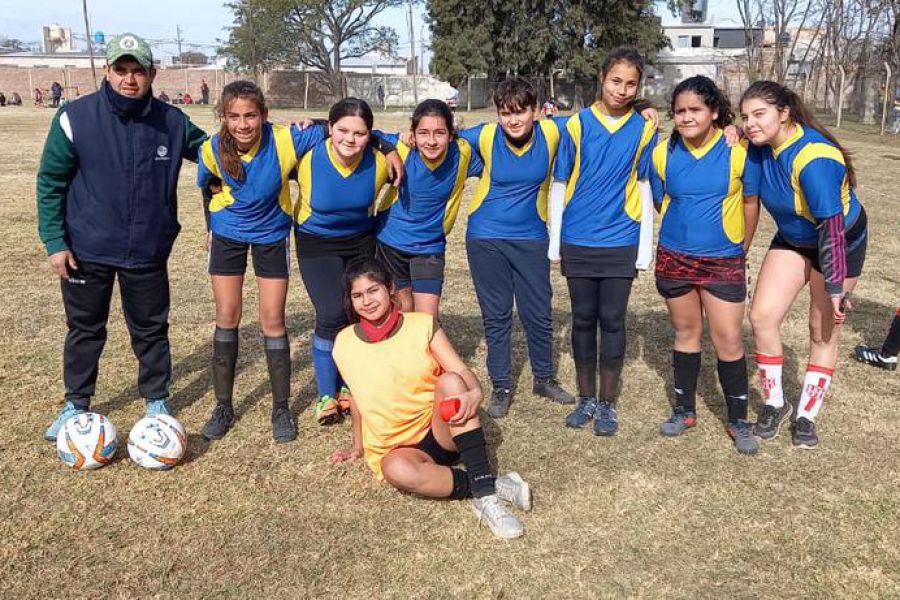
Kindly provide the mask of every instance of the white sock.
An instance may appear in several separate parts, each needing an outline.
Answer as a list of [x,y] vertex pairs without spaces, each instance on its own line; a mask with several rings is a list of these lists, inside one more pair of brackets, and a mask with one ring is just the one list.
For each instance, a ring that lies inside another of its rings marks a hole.
[[806,371],[802,393],[797,412],[797,419],[804,417],[811,421],[814,421],[822,405],[833,375],[834,369],[809,364]]
[[783,356],[773,356],[757,352],[756,358],[765,404],[779,409],[783,407],[784,403],[784,395],[782,383]]

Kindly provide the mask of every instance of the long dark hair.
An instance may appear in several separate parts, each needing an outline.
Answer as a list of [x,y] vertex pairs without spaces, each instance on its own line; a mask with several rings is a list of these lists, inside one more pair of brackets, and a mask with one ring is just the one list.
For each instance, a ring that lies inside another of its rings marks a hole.
[[353,308],[351,294],[354,281],[361,277],[366,277],[385,286],[390,291],[393,285],[393,280],[387,269],[380,260],[370,257],[349,261],[342,275],[342,285],[344,290],[343,301],[345,312],[350,322],[355,323],[360,322],[360,317]]
[[[669,109],[669,116],[674,119],[675,105],[679,95],[689,92],[698,95],[707,107],[718,115],[713,124],[721,130],[734,123],[734,113],[727,95],[708,77],[701,75],[697,75],[684,80],[677,85],[673,91]],[[670,148],[674,148],[680,136],[677,127],[673,130],[670,140]]]
[[223,89],[219,105],[219,111],[222,122],[218,137],[218,149],[219,159],[224,171],[234,179],[240,181],[244,179],[245,173],[236,141],[228,130],[226,115],[232,103],[238,99],[248,99],[254,102],[261,114],[262,120],[266,120],[267,112],[267,105],[262,91],[255,83],[245,80],[239,80],[228,84]]
[[328,124],[333,125],[342,118],[348,116],[354,116],[362,118],[370,132],[373,128],[374,118],[371,108],[367,102],[361,99],[353,97],[347,97],[334,104],[330,109],[328,117]]
[[781,110],[788,106],[790,120],[794,123],[815,129],[837,148],[843,156],[848,180],[850,187],[856,187],[856,177],[850,152],[843,147],[827,128],[823,126],[795,92],[783,85],[773,81],[763,80],[754,83],[744,92],[741,98],[741,104],[750,99],[759,99]]
[[415,131],[422,118],[429,116],[442,118],[445,120],[446,126],[451,136],[455,136],[456,132],[454,126],[453,114],[448,105],[443,101],[435,99],[428,99],[418,104],[414,110],[411,122],[411,130]]

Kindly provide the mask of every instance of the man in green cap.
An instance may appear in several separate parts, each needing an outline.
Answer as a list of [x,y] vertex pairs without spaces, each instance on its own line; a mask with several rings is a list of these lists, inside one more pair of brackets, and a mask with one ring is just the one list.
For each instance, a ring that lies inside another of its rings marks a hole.
[[124,315],[139,364],[138,385],[141,396],[146,399],[148,416],[170,413],[167,403],[171,373],[168,320],[170,302],[167,260],[180,227],[177,218],[177,184],[183,159],[195,161],[206,135],[178,109],[153,98],[151,86],[156,74],[150,46],[139,36],[127,32],[108,41],[107,62],[102,89],[66,104],[53,118],[37,176],[37,197],[40,237],[46,249],[52,271],[60,278],[68,329],[64,349],[65,405],[43,437],[54,441],[62,424],[71,416],[88,410],[97,379],[99,361],[107,335],[106,327],[114,281],[118,278]]

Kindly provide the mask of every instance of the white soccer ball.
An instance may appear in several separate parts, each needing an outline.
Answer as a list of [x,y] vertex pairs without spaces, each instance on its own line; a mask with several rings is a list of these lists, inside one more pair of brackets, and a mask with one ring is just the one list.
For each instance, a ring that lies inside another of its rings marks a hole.
[[109,419],[100,414],[88,412],[75,415],[68,419],[59,430],[56,441],[58,455],[63,462],[75,470],[90,470],[99,468],[109,463],[113,457],[118,445],[116,429]]
[[160,415],[155,417],[145,417],[139,420],[130,431],[128,442],[128,452],[131,460],[142,467],[153,470],[169,470],[179,463],[185,454],[187,443],[187,434],[180,422],[170,415]]

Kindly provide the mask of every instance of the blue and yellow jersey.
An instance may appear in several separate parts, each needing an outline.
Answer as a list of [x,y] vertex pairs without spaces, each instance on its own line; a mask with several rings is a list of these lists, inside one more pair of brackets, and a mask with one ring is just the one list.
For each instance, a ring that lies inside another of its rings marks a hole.
[[561,225],[561,242],[567,244],[589,247],[624,247],[638,244],[642,214],[642,203],[637,181],[649,177],[652,148],[656,145],[657,134],[652,122],[644,120],[641,115],[632,110],[616,120],[600,111],[599,106],[595,104],[568,118],[556,162],[553,178],[560,181],[567,181],[566,202]]
[[549,119],[536,122],[531,140],[521,148],[517,148],[508,142],[499,123],[482,124],[460,132],[460,136],[469,142],[485,165],[469,207],[467,237],[477,239],[548,240],[546,223],[548,197],[552,166],[560,139],[560,124],[555,120]]
[[743,140],[733,147],[729,147],[721,130],[716,130],[714,135],[703,147],[694,147],[681,136],[670,149],[670,139],[659,142],[653,150],[650,180],[655,204],[661,206],[662,222],[659,235],[659,244],[670,250],[688,255],[702,257],[730,257],[743,255],[744,227],[743,197],[758,188],[759,174],[758,164],[747,162],[747,141]]
[[386,211],[379,215],[377,238],[383,243],[411,254],[430,254],[444,252],[447,234],[451,231],[457,217],[466,179],[482,174],[483,162],[464,138],[451,141],[444,156],[433,162],[426,159],[418,152],[401,143],[398,135],[375,132],[381,138],[396,145],[405,167],[404,176],[400,189],[391,187],[380,209]]
[[323,140],[303,156],[298,167],[298,179],[300,194],[295,213],[298,232],[325,237],[344,237],[374,231],[378,195],[387,178],[386,160],[380,152],[367,146],[355,163],[345,168],[336,157],[330,140]]
[[854,191],[849,185],[843,157],[839,149],[814,128],[796,125],[796,132],[778,148],[767,146],[750,147],[749,160],[759,163],[761,168],[759,190],[760,199],[775,221],[779,232],[788,242],[798,246],[813,247],[818,244],[818,233],[815,222],[843,213],[847,227],[854,223],[860,212],[860,205]]
[[270,244],[289,236],[292,220],[292,205],[288,176],[305,152],[324,139],[324,130],[320,127],[312,127],[304,130],[265,123],[258,143],[241,157],[245,175],[243,181],[236,181],[221,168],[218,150],[218,133],[203,143],[198,164],[198,185],[203,189],[214,176],[222,181],[222,191],[212,196],[209,206],[211,230],[218,235],[237,241],[255,244]]

